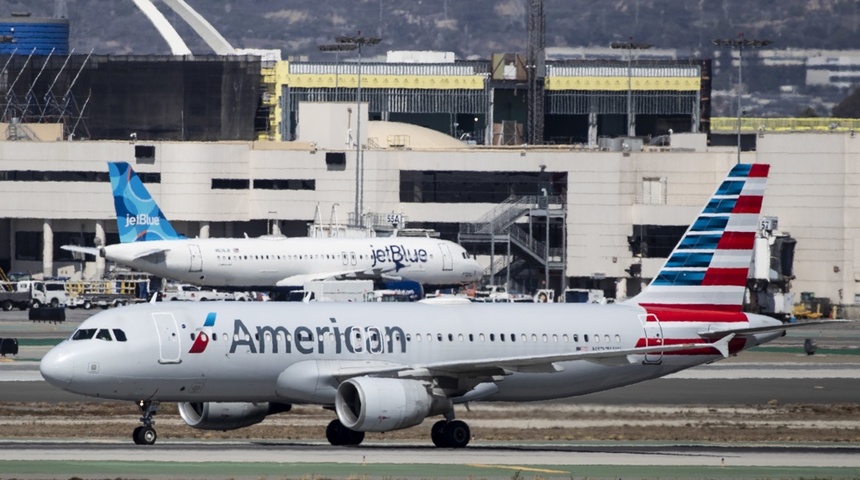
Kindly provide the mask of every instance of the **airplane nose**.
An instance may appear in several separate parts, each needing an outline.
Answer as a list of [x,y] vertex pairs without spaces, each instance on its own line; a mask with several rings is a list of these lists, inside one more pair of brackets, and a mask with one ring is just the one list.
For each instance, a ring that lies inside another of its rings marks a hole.
[[64,345],[60,345],[50,350],[42,359],[40,363],[40,373],[47,382],[59,388],[64,389],[69,386],[73,379],[74,371],[74,357]]

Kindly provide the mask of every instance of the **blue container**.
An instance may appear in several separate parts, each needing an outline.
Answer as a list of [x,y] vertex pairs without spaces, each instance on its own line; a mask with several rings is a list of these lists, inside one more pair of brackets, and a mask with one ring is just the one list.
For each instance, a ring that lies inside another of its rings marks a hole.
[[36,18],[24,17],[12,17],[10,18],[0,18],[0,54],[28,55],[35,49],[34,55],[49,55],[53,49],[55,55],[69,55],[69,23],[67,19]]

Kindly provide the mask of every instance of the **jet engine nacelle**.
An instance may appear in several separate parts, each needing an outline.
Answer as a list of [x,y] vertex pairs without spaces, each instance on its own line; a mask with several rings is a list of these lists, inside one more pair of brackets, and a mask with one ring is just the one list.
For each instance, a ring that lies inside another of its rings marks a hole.
[[271,414],[289,411],[291,406],[286,404],[255,403],[185,402],[178,404],[179,413],[186,424],[193,428],[204,430],[232,430],[247,427],[259,423]]
[[336,395],[335,407],[339,420],[345,427],[355,431],[372,432],[383,432],[406,428],[420,424],[426,417],[447,411],[452,408],[450,399],[432,396],[423,382],[415,380],[409,380],[385,378],[358,377],[347,380],[339,385]]

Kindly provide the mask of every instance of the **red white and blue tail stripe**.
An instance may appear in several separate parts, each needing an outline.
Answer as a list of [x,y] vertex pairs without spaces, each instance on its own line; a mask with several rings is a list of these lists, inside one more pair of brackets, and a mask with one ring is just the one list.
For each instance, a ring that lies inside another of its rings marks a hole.
[[722,312],[729,314],[740,313],[742,305],[769,166],[762,164],[739,164],[734,166],[697,218],[684,235],[658,274],[642,292],[629,301],[650,310],[672,310]]

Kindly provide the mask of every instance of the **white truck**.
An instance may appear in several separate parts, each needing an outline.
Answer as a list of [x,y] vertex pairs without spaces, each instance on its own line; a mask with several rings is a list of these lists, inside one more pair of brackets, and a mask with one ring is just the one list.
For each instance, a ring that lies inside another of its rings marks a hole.
[[165,286],[160,293],[161,300],[166,301],[242,301],[250,300],[248,294],[244,292],[221,292],[213,290],[205,289],[195,285],[170,283]]
[[18,282],[16,291],[21,292],[29,292],[30,296],[30,304],[31,308],[39,308],[43,305],[53,307],[65,307],[69,301],[69,297],[66,291],[66,284],[62,281],[23,280]]

